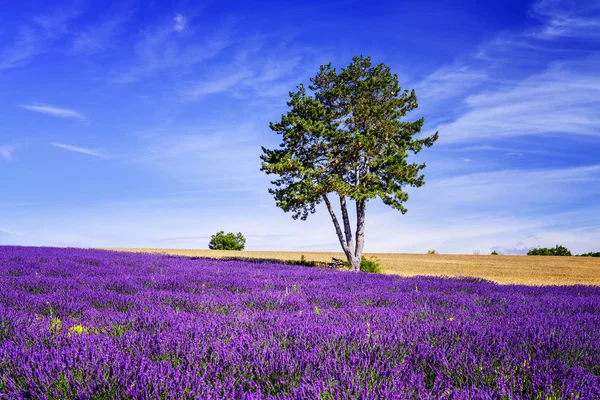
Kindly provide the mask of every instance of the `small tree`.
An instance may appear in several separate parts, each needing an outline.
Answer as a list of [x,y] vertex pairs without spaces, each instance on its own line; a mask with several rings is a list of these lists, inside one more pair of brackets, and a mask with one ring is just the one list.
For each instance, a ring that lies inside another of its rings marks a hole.
[[214,250],[237,250],[239,251],[244,250],[246,240],[242,233],[237,233],[237,235],[233,233],[229,233],[225,234],[224,231],[221,231],[211,236],[211,239],[209,243],[209,249]]
[[[271,129],[282,136],[280,148],[272,150],[263,147],[262,170],[280,177],[271,182],[275,187],[268,190],[276,199],[276,205],[286,212],[292,212],[294,219],[305,219],[316,210],[316,205],[324,201],[328,210],[341,246],[354,271],[359,271],[364,247],[365,213],[368,200],[378,197],[386,204],[404,213],[408,210],[402,204],[408,200],[408,195],[404,190],[405,186],[421,187],[425,182],[421,172],[425,167],[425,163],[408,163],[408,153],[416,154],[424,147],[430,147],[437,140],[438,134],[416,139],[424,123],[424,118],[404,122],[403,117],[418,106],[415,91],[401,90],[398,84],[398,77],[384,64],[373,66],[370,57],[354,57],[350,65],[338,73],[330,64],[323,65],[308,87],[310,94],[301,83],[296,92],[290,92],[289,111],[277,122],[269,124]],[[348,200],[354,201],[356,208],[355,237],[352,231],[348,209]],[[339,197],[343,231],[330,198],[332,194]]]

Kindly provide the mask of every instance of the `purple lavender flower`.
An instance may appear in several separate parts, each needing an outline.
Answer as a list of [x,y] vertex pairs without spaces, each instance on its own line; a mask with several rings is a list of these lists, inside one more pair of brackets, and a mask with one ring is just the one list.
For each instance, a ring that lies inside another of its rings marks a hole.
[[600,399],[600,288],[581,286],[559,287],[532,287],[429,277],[409,278],[339,272],[287,265],[201,259],[78,249],[0,247],[0,398],[65,398],[204,399],[208,398],[371,399],[496,399]]

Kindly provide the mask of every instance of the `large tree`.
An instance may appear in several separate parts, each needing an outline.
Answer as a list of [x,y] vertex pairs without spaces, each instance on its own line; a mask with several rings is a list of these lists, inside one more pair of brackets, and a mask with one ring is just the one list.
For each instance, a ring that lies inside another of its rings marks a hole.
[[[329,212],[342,248],[353,269],[359,271],[364,245],[365,216],[367,201],[379,197],[386,204],[404,213],[408,210],[403,205],[409,197],[404,190],[405,186],[420,187],[425,183],[421,172],[425,167],[425,163],[408,163],[409,153],[417,154],[423,147],[431,147],[438,137],[437,131],[433,136],[416,138],[424,123],[423,118],[412,121],[403,120],[407,113],[417,108],[417,99],[414,91],[400,90],[397,75],[390,72],[390,68],[384,64],[372,65],[371,57],[354,57],[350,65],[339,72],[329,64],[321,66],[317,75],[310,80],[309,91],[301,83],[295,92],[290,92],[289,110],[278,122],[270,123],[270,128],[282,136],[280,148],[271,150],[263,147],[261,171],[280,176],[271,182],[275,187],[268,190],[276,199],[276,204],[286,212],[292,212],[294,219],[305,219],[316,210],[316,205],[324,201]],[[353,236],[348,207],[351,201],[355,203],[356,213],[355,237]],[[343,231],[332,203],[332,197],[338,197]]]

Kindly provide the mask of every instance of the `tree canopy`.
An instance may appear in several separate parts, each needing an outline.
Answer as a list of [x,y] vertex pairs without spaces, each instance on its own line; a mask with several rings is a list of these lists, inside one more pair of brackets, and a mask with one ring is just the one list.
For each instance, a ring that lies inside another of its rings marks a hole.
[[[365,203],[378,197],[386,204],[403,213],[407,211],[404,204],[409,198],[404,188],[408,186],[419,187],[424,184],[423,170],[426,163],[409,162],[409,154],[416,154],[424,147],[431,147],[439,134],[417,138],[425,119],[405,120],[406,114],[418,107],[415,90],[402,90],[396,77],[385,64],[372,65],[371,57],[354,57],[350,65],[338,72],[330,63],[322,66],[307,88],[301,83],[295,92],[290,92],[289,111],[281,116],[281,120],[270,124],[271,129],[283,137],[278,149],[263,148],[261,171],[280,176],[271,182],[275,186],[269,190],[276,200],[276,205],[286,212],[291,212],[294,219],[305,219],[316,210],[316,205],[322,202],[326,204],[345,254],[356,270],[360,264],[364,242]],[[347,198],[356,203],[356,242],[352,235],[347,206]],[[344,229],[343,233],[329,197],[333,193],[339,197]]]
[[244,236],[240,233],[235,234],[229,231],[226,235],[224,231],[221,231],[211,236],[211,239],[209,243],[209,249],[214,250],[237,250],[239,251],[244,250],[246,240]]

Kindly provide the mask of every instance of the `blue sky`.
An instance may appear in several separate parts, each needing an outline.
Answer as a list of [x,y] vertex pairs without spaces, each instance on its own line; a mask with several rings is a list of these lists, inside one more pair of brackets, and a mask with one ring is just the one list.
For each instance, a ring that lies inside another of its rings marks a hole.
[[426,186],[411,192],[405,216],[373,200],[367,208],[366,252],[424,252],[429,249],[450,253],[490,252],[521,253],[530,247],[564,244],[576,252],[600,251],[600,1],[488,1],[367,2],[349,1],[281,2],[86,2],[0,2],[0,236],[1,244],[103,247],[164,247],[207,248],[208,237],[217,230],[242,231],[248,237],[248,250],[339,250],[336,236],[323,206],[304,223],[277,209],[268,193],[269,177],[260,172],[260,145],[275,147],[279,139],[267,126],[286,111],[287,92],[314,75],[320,65],[330,61],[337,67],[347,66],[353,55],[364,54],[389,65],[399,76],[402,87],[415,89],[421,105],[412,117],[425,116],[425,133],[440,131],[440,141],[417,156],[428,163]]

